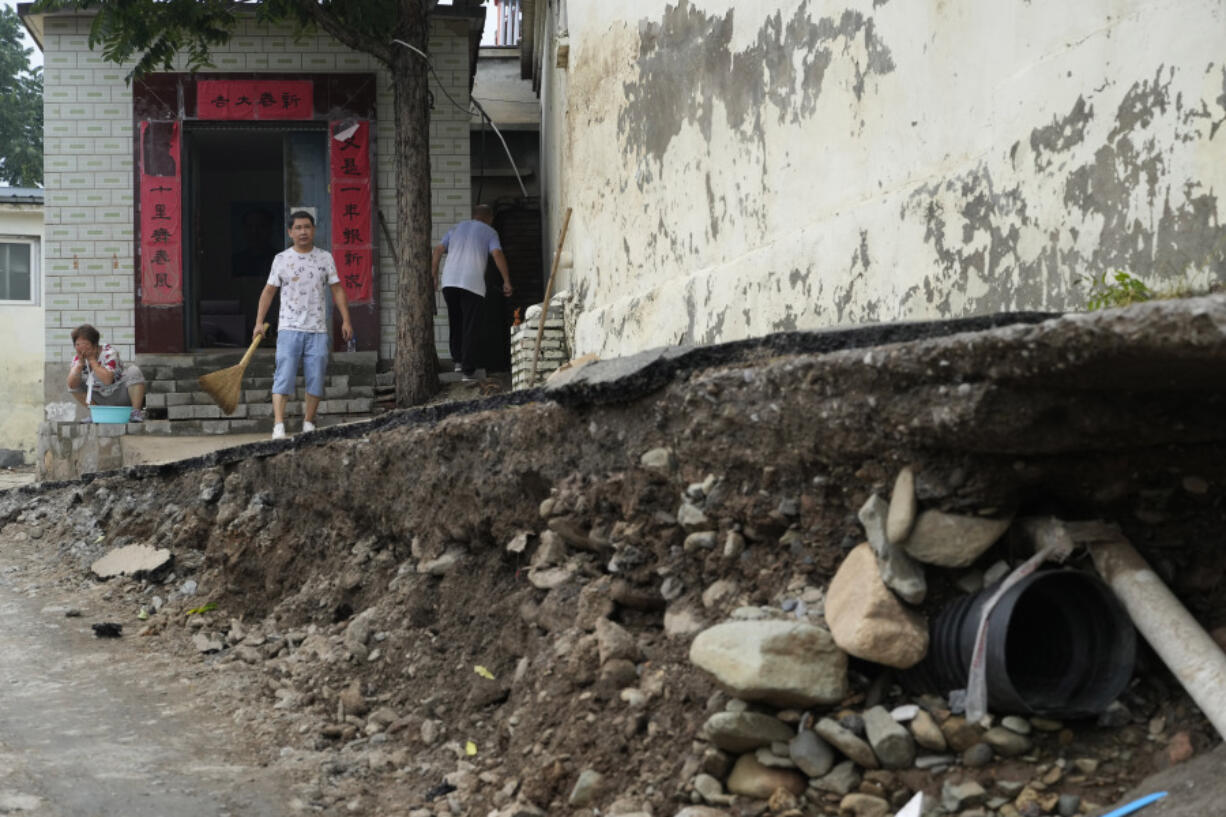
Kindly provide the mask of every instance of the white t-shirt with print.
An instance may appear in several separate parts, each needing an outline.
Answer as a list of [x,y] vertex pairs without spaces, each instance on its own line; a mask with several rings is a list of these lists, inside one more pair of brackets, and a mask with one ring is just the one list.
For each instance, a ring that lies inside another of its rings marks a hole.
[[274,259],[267,284],[280,288],[280,300],[278,329],[317,333],[326,333],[326,298],[330,284],[340,283],[333,257],[328,251],[315,247],[308,253],[300,253],[291,247],[277,254]]

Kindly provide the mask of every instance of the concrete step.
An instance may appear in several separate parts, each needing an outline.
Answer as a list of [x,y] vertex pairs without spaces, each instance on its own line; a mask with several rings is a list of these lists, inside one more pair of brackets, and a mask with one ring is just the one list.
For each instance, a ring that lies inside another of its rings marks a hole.
[[[148,392],[146,398],[146,407],[159,409],[177,406],[200,405],[215,405],[215,400],[206,392],[198,389],[193,391],[173,392]],[[329,385],[322,396],[324,401],[368,399],[375,397],[376,389],[372,386],[351,387]],[[240,389],[239,398],[240,403],[254,404],[271,402],[271,383],[260,387],[251,387]],[[298,397],[305,394],[303,386],[299,384],[295,392]]]
[[[217,405],[210,400],[206,402],[166,406],[165,411],[167,420],[214,419],[245,419],[251,417],[270,417],[274,414],[271,400],[264,402],[240,402],[231,414],[225,415]],[[323,399],[319,405],[319,412],[324,415],[369,414],[373,409],[374,397],[358,397],[354,398]],[[304,412],[304,402],[295,400],[287,403],[285,416],[298,416]]]
[[[86,424],[74,422],[58,422],[54,424],[56,437],[67,440],[92,437],[101,438],[148,435],[165,436],[202,436],[256,433],[271,433],[273,425],[273,415],[240,417],[237,412],[227,417],[168,420],[147,420],[142,423],[114,424]],[[316,427],[323,427],[369,419],[377,414],[370,412],[357,412],[340,414],[317,414]],[[294,433],[300,431],[302,414],[300,404],[296,412],[287,411],[286,423],[288,432]]]
[[[236,366],[241,362],[242,353],[233,351],[211,351],[176,355],[159,355],[137,354],[135,360],[152,387],[157,383],[173,383],[182,384],[196,381],[201,376]],[[357,385],[374,385],[375,370],[378,361],[376,352],[342,352],[332,354],[328,367],[328,376],[347,376]],[[244,370],[244,379],[254,377],[272,379],[275,363],[275,352],[271,349],[259,349],[253,356]],[[182,386],[175,390],[183,390]]]

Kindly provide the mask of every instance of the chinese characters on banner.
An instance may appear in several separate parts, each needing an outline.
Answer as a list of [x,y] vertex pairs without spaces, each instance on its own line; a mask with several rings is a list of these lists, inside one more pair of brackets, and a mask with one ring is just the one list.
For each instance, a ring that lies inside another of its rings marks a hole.
[[[141,147],[140,190],[140,213],[141,303],[145,305],[176,305],[182,303],[182,255],[179,144],[180,128],[178,123],[157,123],[161,126],[151,133],[150,122],[140,122]],[[169,144],[153,144],[153,137],[161,138],[163,134],[169,135]],[[154,175],[151,171],[167,172],[167,175]]]
[[370,179],[369,120],[332,122],[329,128],[332,237],[332,253],[343,285],[350,303],[367,303],[372,300],[373,276],[374,221]]
[[200,80],[197,84],[197,118],[213,120],[309,120],[313,118],[313,82],[309,80]]

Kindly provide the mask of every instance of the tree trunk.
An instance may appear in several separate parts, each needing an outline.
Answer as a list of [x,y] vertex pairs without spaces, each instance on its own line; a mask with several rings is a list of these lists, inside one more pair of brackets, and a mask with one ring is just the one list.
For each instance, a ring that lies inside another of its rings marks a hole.
[[[403,46],[392,45],[391,74],[394,87],[397,212],[396,240],[400,264],[397,289],[397,342],[394,362],[397,406],[404,407],[422,404],[439,390],[438,362],[434,341],[435,298],[430,271],[431,208],[429,139],[428,66],[422,57]],[[429,30],[428,4],[420,0],[400,0],[401,21],[396,36],[426,53]]]

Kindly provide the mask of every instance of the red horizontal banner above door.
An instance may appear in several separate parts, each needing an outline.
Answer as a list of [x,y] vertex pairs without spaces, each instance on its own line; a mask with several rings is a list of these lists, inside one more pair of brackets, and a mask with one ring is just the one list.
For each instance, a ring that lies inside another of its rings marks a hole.
[[197,118],[213,120],[310,120],[313,116],[313,82],[309,80],[200,80],[197,84]]

